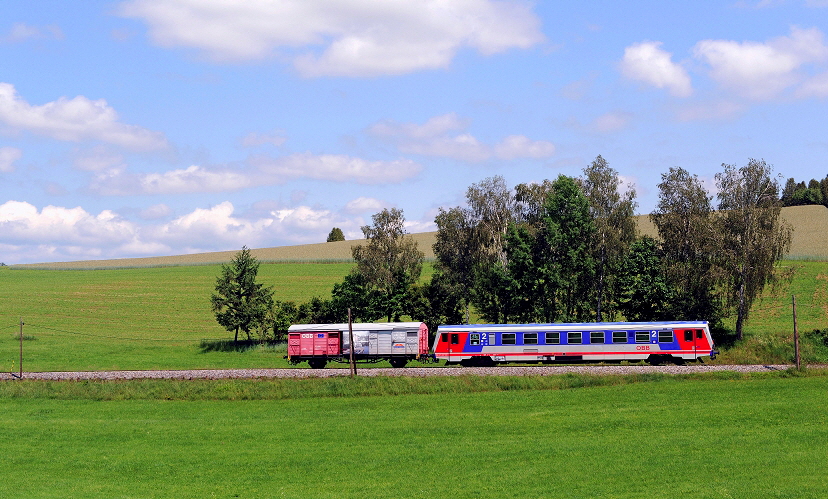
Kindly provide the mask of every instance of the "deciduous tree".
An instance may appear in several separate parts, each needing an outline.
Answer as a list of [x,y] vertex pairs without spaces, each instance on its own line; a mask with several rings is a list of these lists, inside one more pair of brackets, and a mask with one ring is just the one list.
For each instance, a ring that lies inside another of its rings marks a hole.
[[672,320],[706,320],[715,325],[721,320],[721,307],[714,289],[720,276],[713,257],[716,244],[716,234],[713,219],[712,199],[698,178],[682,168],[676,167],[662,175],[662,181],[659,185],[659,201],[655,210],[650,216],[658,231],[662,244],[662,259],[672,299],[670,314]]
[[616,276],[620,263],[634,240],[636,230],[634,216],[636,194],[633,189],[628,189],[623,195],[618,191],[621,181],[616,170],[610,167],[606,160],[599,155],[591,164],[584,168],[580,184],[588,201],[595,229],[591,247],[596,271],[594,289],[596,318],[599,322],[603,320],[603,315],[607,310],[611,313],[617,299]]
[[[779,184],[772,176],[772,167],[763,160],[750,159],[747,165],[738,168],[734,165],[722,164],[724,171],[716,174],[720,215],[717,221],[722,237],[718,253],[727,283],[727,303],[736,310],[736,336],[742,340],[744,323],[748,318],[750,307],[766,284],[773,281],[775,263],[787,253],[791,245],[792,227],[780,219],[781,205],[778,198]],[[816,192],[819,186],[816,181]]]
[[370,290],[375,290],[380,295],[380,308],[389,321],[399,318],[405,311],[405,301],[409,288],[418,281],[421,272],[424,255],[417,247],[416,241],[407,234],[404,228],[405,219],[402,210],[394,208],[390,210],[386,209],[372,216],[373,225],[363,226],[361,230],[368,241],[367,245],[358,245],[352,248],[352,253],[357,265],[354,271],[363,276]]

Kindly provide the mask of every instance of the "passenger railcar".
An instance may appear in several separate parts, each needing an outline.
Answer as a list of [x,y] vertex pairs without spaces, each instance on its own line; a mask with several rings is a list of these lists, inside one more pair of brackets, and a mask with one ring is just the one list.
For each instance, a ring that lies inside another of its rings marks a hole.
[[689,360],[699,360],[704,357],[714,358],[718,352],[713,349],[714,345],[707,321],[691,321],[687,322],[632,322],[499,325],[480,324],[472,325],[440,325],[432,348],[436,358],[463,365],[489,365],[502,362],[551,362],[644,360],[654,363],[671,361],[680,363]]
[[[404,367],[408,361],[428,356],[428,327],[422,322],[397,322],[395,323],[352,323],[354,343],[354,359],[360,362],[375,362],[387,359],[393,367]],[[307,324],[291,325],[288,330],[288,358],[291,363],[295,364],[307,360],[312,368],[323,368],[328,361],[349,362],[351,348],[349,336],[349,324]]]

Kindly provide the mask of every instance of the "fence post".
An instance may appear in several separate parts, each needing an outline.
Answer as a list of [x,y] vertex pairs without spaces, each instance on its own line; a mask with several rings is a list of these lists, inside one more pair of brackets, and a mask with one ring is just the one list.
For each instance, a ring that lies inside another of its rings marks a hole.
[[349,354],[351,378],[353,378],[357,375],[357,371],[355,362],[354,357],[354,351],[355,347],[352,326],[352,319],[351,310],[352,309],[348,308],[348,327],[349,333],[350,355]]
[[23,327],[24,323],[21,316],[19,323],[19,379],[22,379],[23,369],[22,370],[23,360]]

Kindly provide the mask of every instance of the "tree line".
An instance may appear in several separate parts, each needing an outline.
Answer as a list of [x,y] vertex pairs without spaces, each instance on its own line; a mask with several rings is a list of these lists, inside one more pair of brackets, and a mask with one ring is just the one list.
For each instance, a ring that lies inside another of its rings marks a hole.
[[804,181],[797,182],[794,178],[788,178],[782,191],[780,200],[783,206],[814,205],[823,205],[828,207],[828,174],[822,180],[812,179],[806,184]]
[[[372,216],[372,224],[361,228],[367,243],[351,248],[356,265],[343,281],[333,286],[330,299],[316,298],[302,305],[272,299],[272,291],[261,287],[242,293],[253,259],[246,248],[221,272],[212,300],[218,322],[231,331],[244,331],[248,338],[279,339],[291,323],[345,323],[349,307],[354,321],[399,320],[404,316],[427,323],[432,331],[440,324],[470,322],[472,311],[485,322],[500,323],[685,320],[706,320],[718,328],[725,317],[736,315],[736,335],[740,340],[750,307],[765,286],[777,279],[775,264],[790,248],[792,228],[780,218],[782,204],[778,181],[766,161],[750,159],[745,167],[725,164],[717,175],[717,207],[697,176],[678,166],[661,175],[657,208],[649,215],[658,232],[658,239],[637,235],[635,222],[636,194],[633,188],[623,190],[619,174],[599,155],[576,177],[560,175],[554,180],[508,186],[502,176],[493,176],[467,187],[466,205],[440,210],[435,219],[437,227],[433,276],[421,284],[420,279],[425,256],[405,229],[403,210],[388,208]],[[257,314],[229,313],[236,304],[251,304]]]

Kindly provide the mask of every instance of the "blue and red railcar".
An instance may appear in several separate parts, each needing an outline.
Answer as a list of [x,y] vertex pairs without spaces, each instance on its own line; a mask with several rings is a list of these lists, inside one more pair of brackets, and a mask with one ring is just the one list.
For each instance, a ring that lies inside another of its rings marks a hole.
[[713,348],[714,344],[707,321],[661,322],[561,323],[557,324],[453,325],[439,326],[433,346],[433,351],[437,359],[464,365],[487,365],[504,362],[550,362],[646,360],[652,363],[699,360],[704,357],[715,358],[717,353]]

